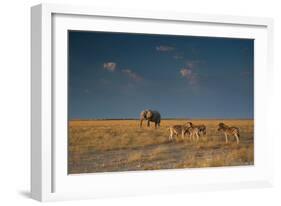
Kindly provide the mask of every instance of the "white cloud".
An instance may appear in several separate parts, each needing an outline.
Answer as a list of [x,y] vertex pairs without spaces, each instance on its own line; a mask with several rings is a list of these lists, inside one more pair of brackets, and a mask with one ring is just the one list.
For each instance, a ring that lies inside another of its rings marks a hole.
[[103,68],[107,70],[107,71],[114,72],[116,68],[117,64],[114,62],[107,62],[103,64]]
[[156,50],[160,52],[167,52],[175,50],[175,48],[170,46],[162,45],[158,46],[156,46]]
[[183,77],[187,77],[191,75],[192,73],[193,72],[189,69],[184,68],[180,70],[181,76]]
[[136,73],[132,71],[129,69],[124,69],[121,71],[131,79],[137,82],[141,81],[142,79],[142,77]]
[[180,70],[180,75],[186,79],[187,79],[189,84],[194,86],[199,84],[198,72],[197,71],[198,65],[202,64],[202,61],[200,60],[186,60],[185,64],[187,65]]
[[186,66],[190,69],[194,69],[196,67],[200,64],[201,64],[201,61],[197,60],[187,60],[186,62]]
[[187,79],[190,85],[197,85],[198,81],[197,74],[195,73],[190,69],[186,68],[182,68],[180,71],[181,76]]
[[172,57],[177,60],[179,59],[183,59],[183,55],[179,54],[177,54]]

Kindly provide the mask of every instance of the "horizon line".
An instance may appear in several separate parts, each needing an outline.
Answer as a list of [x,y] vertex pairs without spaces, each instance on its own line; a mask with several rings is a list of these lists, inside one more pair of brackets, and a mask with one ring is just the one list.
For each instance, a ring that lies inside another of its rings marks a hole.
[[[254,120],[254,118],[163,118],[160,120]],[[84,121],[105,120],[141,120],[138,118],[84,118],[78,119],[80,118],[76,118],[72,119],[68,119],[68,121]]]

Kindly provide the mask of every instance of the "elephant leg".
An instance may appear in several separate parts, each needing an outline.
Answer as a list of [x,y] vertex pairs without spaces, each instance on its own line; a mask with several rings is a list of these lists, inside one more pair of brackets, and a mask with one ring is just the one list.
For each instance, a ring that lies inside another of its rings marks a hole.
[[150,127],[150,121],[148,119],[147,123],[147,127]]
[[141,118],[140,123],[140,127],[142,127],[143,118],[142,120]]
[[155,122],[155,130],[157,127],[157,122]]

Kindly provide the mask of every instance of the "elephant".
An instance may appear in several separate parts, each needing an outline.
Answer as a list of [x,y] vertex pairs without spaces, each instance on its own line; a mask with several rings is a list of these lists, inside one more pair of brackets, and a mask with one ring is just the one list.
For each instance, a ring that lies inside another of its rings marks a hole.
[[150,126],[150,122],[154,122],[155,124],[155,128],[159,127],[160,126],[161,116],[159,112],[157,111],[155,111],[148,109],[145,110],[140,113],[140,127],[142,127],[142,124],[143,120],[147,120],[147,124],[148,128]]

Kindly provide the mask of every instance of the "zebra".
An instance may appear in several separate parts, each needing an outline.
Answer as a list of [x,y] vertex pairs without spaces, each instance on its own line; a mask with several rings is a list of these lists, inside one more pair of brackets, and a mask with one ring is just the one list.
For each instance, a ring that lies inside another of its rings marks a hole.
[[177,137],[180,133],[182,137],[182,140],[184,140],[184,136],[186,129],[184,125],[172,125],[174,126],[169,126],[168,129],[170,131],[169,140],[173,141],[171,140],[173,140],[173,136],[176,135]]
[[195,125],[191,122],[187,122],[187,125],[190,127],[198,128],[199,132],[197,133],[200,135],[204,135],[202,136],[206,135],[206,126],[202,124],[200,125]]
[[170,133],[169,138],[170,141],[174,140],[173,139],[173,135],[179,136],[177,135],[181,134],[182,140],[184,140],[184,137],[187,132],[188,134],[188,126],[184,125],[172,125],[174,126],[169,126],[168,129]]
[[186,122],[188,123],[186,124],[188,127],[187,131],[189,134],[190,141],[192,139],[193,141],[196,135],[197,140],[196,138],[196,142],[200,141],[199,140],[199,138],[200,128],[194,125],[190,122]]
[[218,126],[218,128],[219,126],[218,131],[223,131],[225,136],[225,140],[227,144],[228,142],[228,135],[232,135],[235,136],[237,144],[239,144],[239,139],[240,135],[239,128],[235,127],[230,127],[223,123],[219,123]]

